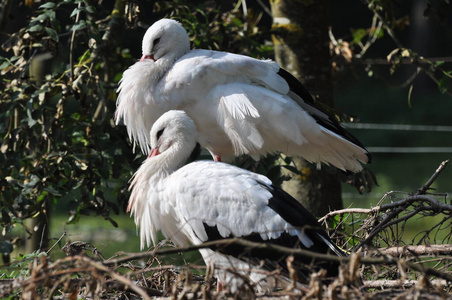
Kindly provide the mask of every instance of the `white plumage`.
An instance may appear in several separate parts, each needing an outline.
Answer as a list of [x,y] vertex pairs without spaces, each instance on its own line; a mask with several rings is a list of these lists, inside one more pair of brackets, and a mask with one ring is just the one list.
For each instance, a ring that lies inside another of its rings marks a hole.
[[300,156],[311,162],[331,164],[342,170],[358,171],[362,169],[360,162],[365,163],[369,161],[368,153],[358,140],[345,131],[338,122],[321,111],[316,107],[310,95],[298,81],[275,62],[270,60],[260,60],[237,54],[206,50],[190,50],[188,35],[183,27],[175,20],[163,19],[150,26],[143,39],[143,58],[124,72],[118,91],[116,118],[118,124],[122,120],[127,127],[129,136],[134,142],[139,144],[143,152],[148,153],[150,144],[149,131],[153,124],[164,112],[174,109],[184,110],[194,121],[199,131],[199,142],[203,148],[208,149],[214,158],[244,154],[249,154],[256,158],[267,153],[282,152],[291,156]]
[[[298,247],[324,253],[331,252],[342,256],[342,251],[332,244],[324,231],[320,229],[316,219],[299,203],[282,190],[272,186],[272,182],[266,177],[225,163],[209,161],[197,161],[183,166],[196,144],[198,136],[194,122],[182,111],[169,111],[161,116],[152,127],[150,138],[152,149],[150,155],[135,174],[131,184],[132,191],[128,208],[140,230],[141,247],[157,243],[157,233],[160,229],[165,237],[171,239],[178,247],[231,237],[241,237],[254,241],[262,241],[292,247]],[[248,275],[252,281],[257,282],[260,289],[266,289],[274,285],[262,280],[266,276],[261,272],[251,272],[262,269],[258,266],[260,259],[273,266],[280,264],[285,267],[284,257],[265,254],[226,248],[218,251],[204,249],[200,251],[207,265],[214,263],[219,269],[215,273],[219,280],[234,290],[243,283],[241,278],[220,270],[222,268],[233,267]],[[337,273],[337,265],[327,266],[332,274]]]

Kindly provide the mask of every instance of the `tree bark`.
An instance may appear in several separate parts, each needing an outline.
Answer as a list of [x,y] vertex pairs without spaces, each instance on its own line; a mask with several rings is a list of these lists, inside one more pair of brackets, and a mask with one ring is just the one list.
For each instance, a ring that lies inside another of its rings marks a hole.
[[[329,19],[329,0],[310,1],[306,0],[270,0],[273,17],[272,36],[274,44],[276,61],[285,69],[291,73],[302,82],[315,98],[329,106],[333,106],[333,95],[328,33]],[[342,208],[341,189],[340,183],[333,175],[326,172],[325,168],[319,170],[316,165],[311,164],[300,158],[294,158],[295,165],[305,176],[296,176],[292,174],[292,179],[283,183],[282,187],[304,205],[312,213],[317,216],[322,216],[331,210]]]

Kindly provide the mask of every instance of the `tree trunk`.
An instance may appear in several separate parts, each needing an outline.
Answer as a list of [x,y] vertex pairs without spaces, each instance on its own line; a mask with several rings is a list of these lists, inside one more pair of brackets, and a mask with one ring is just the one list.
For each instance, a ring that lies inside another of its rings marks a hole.
[[[302,82],[315,98],[329,106],[333,106],[333,96],[328,34],[329,18],[329,0],[306,1],[270,0],[273,17],[272,36],[274,44],[276,61],[285,69],[291,73]],[[292,175],[292,179],[283,183],[282,187],[304,205],[312,213],[317,216],[322,216],[331,210],[342,208],[341,189],[340,182],[332,175],[317,169],[316,165],[311,164],[302,159],[294,158],[295,166],[306,176],[296,176]]]

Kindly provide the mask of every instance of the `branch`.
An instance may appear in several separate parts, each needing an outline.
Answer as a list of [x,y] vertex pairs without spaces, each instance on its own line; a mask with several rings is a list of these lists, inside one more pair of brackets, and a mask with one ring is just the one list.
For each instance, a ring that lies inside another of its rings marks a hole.
[[[71,81],[73,84],[74,80],[74,63],[73,59],[74,51],[74,46],[75,40],[76,30],[73,30],[71,35],[70,44],[69,60],[70,64],[70,68],[71,72],[70,71]],[[82,1],[81,0],[78,4],[78,11],[77,11],[75,20],[74,24],[76,24],[79,22],[80,14],[81,10],[80,10],[82,3]]]
[[[431,196],[426,194],[434,182],[445,168],[449,161],[447,160],[442,162],[427,182],[413,195],[409,196],[404,199],[385,204],[379,205],[370,209],[352,208],[344,209],[330,212],[320,219],[319,222],[322,222],[331,217],[336,215],[353,214],[367,214],[377,216],[380,212],[384,212],[384,218],[368,233],[367,237],[356,246],[357,249],[368,243],[378,234],[383,230],[391,226],[407,220],[420,213],[421,212],[429,211],[425,215],[434,215],[442,213],[448,216],[452,216],[452,204],[443,203]],[[385,194],[379,202],[380,204],[389,196],[396,192],[390,192]],[[406,210],[412,205],[414,209],[410,211]],[[405,212],[403,216],[399,218],[398,214]],[[420,203],[416,205],[415,203]]]
[[129,279],[119,274],[108,268],[101,263],[92,260],[92,259],[85,256],[80,256],[79,258],[83,261],[88,263],[93,266],[97,269],[104,272],[114,279],[115,279],[123,284],[128,287],[142,297],[142,299],[148,300],[152,300],[151,299],[148,295],[145,290],[135,284]]
[[[135,253],[126,253],[124,257],[112,260],[109,260],[102,262],[105,266],[111,265],[115,265],[130,261],[130,260],[147,258],[159,255],[193,251],[205,248],[219,248],[233,244],[248,248],[265,250],[284,255],[291,255],[295,258],[310,258],[318,260],[342,263],[348,263],[354,258],[350,257],[340,257],[333,255],[318,253],[302,249],[296,249],[265,243],[258,243],[236,238],[235,238],[203,243],[198,245],[177,248],[161,249],[147,252]],[[416,262],[417,263],[408,262],[403,259],[398,259],[388,255],[377,257],[360,257],[359,262],[366,265],[398,265],[402,260],[405,267],[415,271],[452,281],[452,274],[442,272],[429,267],[422,263]]]
[[371,209],[359,208],[349,208],[332,211],[331,211],[317,221],[319,222],[323,222],[327,219],[336,215],[352,214],[356,213],[357,214],[371,214],[377,211],[377,208],[379,211],[379,206],[376,207]]
[[398,246],[383,248],[378,249],[378,253],[385,255],[389,255],[393,256],[398,257],[402,255],[407,256],[420,255],[418,256],[425,255],[447,255],[452,256],[452,244],[439,244],[437,245],[429,245],[407,246]]
[[[356,60],[356,62],[364,64],[375,65],[391,65],[392,63],[386,58],[365,58],[367,59],[362,59]],[[449,56],[445,57],[432,57],[424,58],[425,62],[422,63],[429,64],[428,62],[438,63],[439,62],[445,62],[447,63],[452,62],[452,56]],[[410,65],[414,62],[412,58],[400,58],[400,59],[399,63],[405,65]]]
[[[53,285],[52,291],[65,281],[60,279],[65,279],[64,275],[78,274],[84,272],[89,272],[95,275],[92,268],[87,267],[87,265],[93,267],[109,276],[113,279],[119,282],[127,288],[129,288],[142,297],[142,299],[149,300],[151,299],[145,290],[135,284],[129,279],[120,274],[117,273],[100,262],[98,262],[87,256],[82,255],[72,256],[59,259],[52,264],[48,264],[45,256],[40,256],[41,264],[34,267],[31,276],[22,282],[20,286],[30,288],[37,286],[41,286],[43,282],[47,282],[47,286]],[[81,265],[74,268],[68,268],[67,263],[71,264],[75,262],[80,262],[85,263],[85,265]],[[52,278],[57,278],[56,282],[48,281]],[[61,267],[65,269],[61,271],[58,271]]]
[[[406,288],[410,288],[415,286],[419,284],[419,281],[415,280],[370,280],[368,281],[364,281],[364,285],[363,288],[395,288],[400,289],[401,287]],[[443,287],[447,286],[447,281],[445,280],[440,280],[436,279],[438,280],[432,280],[429,282],[435,286],[439,286]]]
[[[437,70],[441,70],[444,73],[442,69],[429,62],[421,56],[414,52],[415,51],[409,50],[409,56],[413,61],[426,75],[430,77],[430,79],[434,81],[436,85],[440,86],[440,80],[436,78],[435,74],[429,69],[432,67]],[[399,49],[407,49],[400,41],[395,34],[393,29],[385,18],[381,15],[377,6],[372,4],[373,1],[369,0],[362,0],[372,11],[378,18],[382,23],[384,28]],[[452,92],[448,88],[444,92],[451,96],[452,96]],[[428,65],[430,66],[426,66],[426,62]]]
[[436,170],[435,172],[422,188],[418,190],[417,194],[425,194],[430,187],[433,183],[438,177],[443,170],[444,170],[446,166],[449,162],[449,160],[444,160]]
[[[233,245],[241,246],[246,248],[259,249],[286,255],[292,255],[295,257],[309,258],[337,262],[349,262],[349,257],[340,257],[333,255],[323,254],[302,249],[297,249],[266,243],[258,243],[238,238],[229,238],[231,239],[226,239],[203,243],[198,245],[194,245],[183,247],[158,249],[153,251],[134,253],[124,253],[124,257],[103,261],[102,263],[107,266],[121,264],[132,260],[149,258],[160,255],[175,254],[175,253],[188,252],[206,248],[212,248],[219,249],[226,246]],[[384,264],[387,260],[380,258],[366,258],[370,264]]]
[[355,213],[360,214],[371,214],[378,213],[381,211],[385,211],[390,209],[394,209],[398,207],[403,207],[412,204],[416,202],[427,202],[432,205],[424,208],[431,209],[439,213],[440,212],[449,211],[452,213],[452,204],[443,203],[434,198],[430,196],[424,195],[413,195],[401,200],[373,207],[369,209],[361,208],[349,208],[338,210],[332,211],[327,214],[318,220],[322,222],[331,217],[338,215],[351,214]]

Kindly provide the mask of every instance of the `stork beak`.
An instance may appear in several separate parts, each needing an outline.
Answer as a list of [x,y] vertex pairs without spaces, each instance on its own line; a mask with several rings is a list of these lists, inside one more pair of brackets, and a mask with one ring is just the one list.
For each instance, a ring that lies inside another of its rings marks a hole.
[[146,59],[153,59],[151,60],[156,61],[156,59],[155,59],[153,54],[149,55],[143,55],[140,60],[140,62],[144,61]]
[[150,154],[149,152],[148,158],[156,156],[160,154],[159,149],[160,148],[153,148],[152,150],[151,148]]

